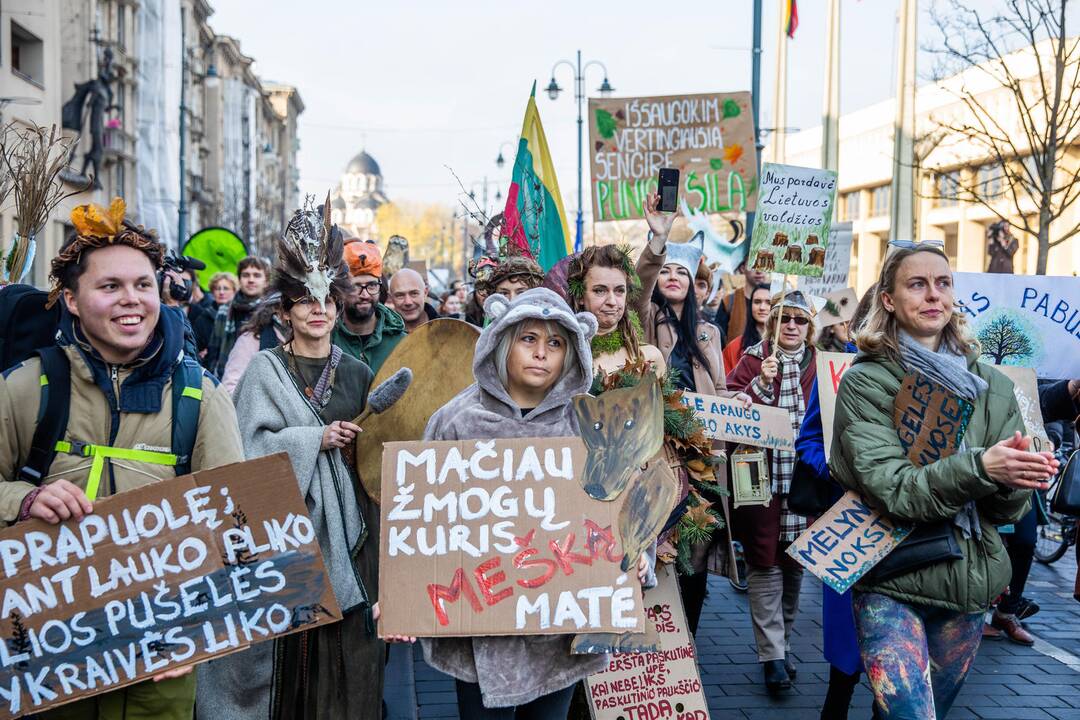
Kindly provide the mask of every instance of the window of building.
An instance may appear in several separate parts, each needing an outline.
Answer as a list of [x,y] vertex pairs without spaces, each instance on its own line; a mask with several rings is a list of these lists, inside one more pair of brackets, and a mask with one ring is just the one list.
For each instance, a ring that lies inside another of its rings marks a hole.
[[39,86],[43,86],[44,76],[44,50],[42,40],[15,22],[11,20],[11,49],[10,54],[12,71],[19,76]]
[[117,44],[120,49],[126,49],[126,29],[127,9],[124,4],[117,5]]
[[114,195],[122,198],[126,196],[125,187],[125,170],[123,160],[119,160],[114,167],[115,188]]
[[861,191],[856,190],[842,194],[841,212],[843,220],[857,220],[860,215],[860,205]]
[[979,195],[985,199],[997,199],[1005,195],[1005,179],[1003,166],[999,163],[990,163],[979,167],[977,174],[977,179]]
[[876,217],[889,215],[890,211],[891,193],[891,185],[883,185],[872,189],[871,194],[871,200],[872,216]]
[[935,203],[937,207],[945,207],[956,206],[960,191],[960,170],[938,174],[935,179],[935,189],[936,199]]

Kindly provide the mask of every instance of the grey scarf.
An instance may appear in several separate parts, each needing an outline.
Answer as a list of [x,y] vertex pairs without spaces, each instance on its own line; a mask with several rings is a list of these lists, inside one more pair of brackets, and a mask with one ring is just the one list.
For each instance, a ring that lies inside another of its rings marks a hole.
[[[941,384],[960,397],[972,403],[989,388],[987,382],[968,370],[966,357],[952,351],[946,343],[941,343],[937,351],[930,351],[902,329],[899,334],[902,367],[907,372],[919,372],[935,382]],[[960,528],[966,538],[970,538],[973,533],[977,539],[981,539],[981,527],[975,502],[970,500],[954,518],[954,524]],[[962,439],[959,448],[960,452],[966,449],[966,444]]]

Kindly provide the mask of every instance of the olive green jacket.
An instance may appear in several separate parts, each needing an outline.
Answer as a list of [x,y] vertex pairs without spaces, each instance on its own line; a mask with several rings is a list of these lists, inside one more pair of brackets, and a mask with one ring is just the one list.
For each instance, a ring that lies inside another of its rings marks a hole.
[[345,353],[367,364],[373,373],[377,374],[383,363],[397,345],[406,335],[404,322],[396,312],[380,303],[375,305],[376,325],[371,335],[362,337],[349,330],[345,325],[343,319],[339,318],[333,334],[333,342],[342,348]]
[[975,500],[981,523],[982,539],[965,538],[959,529],[953,528],[965,558],[942,562],[881,582],[859,581],[856,590],[881,593],[904,602],[940,607],[963,613],[984,612],[1010,581],[1011,565],[996,526],[1016,522],[1028,511],[1031,492],[1008,489],[989,478],[981,461],[984,449],[1025,429],[1010,380],[996,369],[969,356],[968,368],[988,382],[989,389],[978,398],[964,440],[967,449],[921,468],[911,464],[902,448],[893,420],[894,399],[898,395],[904,373],[898,362],[860,354],[841,380],[837,397],[829,467],[833,477],[840,485],[859,494],[869,504],[901,523],[929,522],[954,517],[969,500]]

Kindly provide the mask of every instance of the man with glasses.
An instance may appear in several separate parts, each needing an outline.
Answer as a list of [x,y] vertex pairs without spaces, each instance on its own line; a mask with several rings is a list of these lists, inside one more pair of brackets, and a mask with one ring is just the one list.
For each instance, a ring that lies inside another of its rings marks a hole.
[[404,321],[399,315],[384,304],[386,297],[382,276],[382,261],[378,246],[370,242],[353,241],[345,245],[344,256],[349,268],[353,290],[347,299],[344,313],[340,316],[334,332],[333,341],[346,353],[366,363],[376,374],[386,358],[406,334]]

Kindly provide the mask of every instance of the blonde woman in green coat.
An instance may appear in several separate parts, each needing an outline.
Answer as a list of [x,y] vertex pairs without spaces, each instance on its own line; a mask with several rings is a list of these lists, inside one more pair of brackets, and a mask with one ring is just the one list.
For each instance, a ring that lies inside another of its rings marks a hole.
[[[930,244],[894,243],[886,259],[867,319],[857,337],[859,354],[841,382],[837,399],[830,468],[834,479],[898,523],[916,526],[939,522],[952,532],[963,552],[963,558],[942,560],[879,581],[868,575],[856,585],[853,600],[858,643],[882,719],[932,720],[946,716],[971,666],[980,640],[984,613],[1010,580],[1010,563],[995,525],[1017,522],[1028,510],[1032,489],[1044,487],[1058,465],[1049,453],[1032,453],[1010,381],[991,366],[977,362],[978,348],[955,309],[951,268],[941,248]],[[972,403],[975,409],[959,449],[952,455],[919,468],[908,460],[893,421],[893,405],[905,373],[918,372]]]

